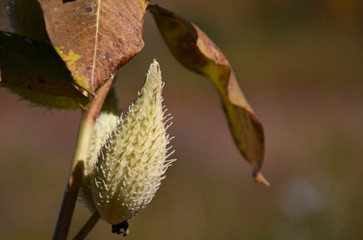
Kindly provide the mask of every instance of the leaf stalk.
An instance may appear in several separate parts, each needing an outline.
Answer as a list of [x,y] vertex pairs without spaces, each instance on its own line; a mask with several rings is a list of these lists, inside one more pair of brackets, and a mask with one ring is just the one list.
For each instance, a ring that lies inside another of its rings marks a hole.
[[74,238],[74,240],[82,240],[86,238],[86,237],[96,224],[99,221],[100,217],[100,213],[99,215],[98,211],[95,211],[91,217],[89,219],[78,233]]
[[53,236],[53,240],[66,240],[68,234],[78,194],[84,170],[84,164],[87,159],[91,140],[95,123],[102,107],[104,101],[112,84],[114,76],[111,76],[109,80],[97,91],[88,108],[82,111],[82,115],[76,144],[69,176],[68,177],[68,181],[64,193],[63,198]]

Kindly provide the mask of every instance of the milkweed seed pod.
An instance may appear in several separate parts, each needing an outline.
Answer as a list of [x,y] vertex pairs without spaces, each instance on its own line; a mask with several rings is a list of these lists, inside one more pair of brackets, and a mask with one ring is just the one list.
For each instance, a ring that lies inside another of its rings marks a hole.
[[114,225],[126,221],[135,215],[151,201],[159,187],[162,180],[167,169],[173,160],[166,160],[171,155],[168,154],[170,138],[166,131],[168,127],[164,125],[172,118],[164,121],[169,116],[165,116],[165,110],[162,104],[163,100],[161,94],[163,86],[159,64],[154,60],[148,71],[144,85],[137,99],[130,108],[126,115],[112,132],[99,152],[98,159],[93,172],[91,184],[92,184],[92,194],[95,205],[103,220]]
[[89,156],[85,163],[84,170],[84,174],[82,179],[81,186],[79,193],[80,199],[92,213],[96,210],[96,208],[93,202],[92,194],[91,189],[91,181],[93,170],[98,158],[98,153],[103,145],[106,141],[106,139],[119,122],[119,112],[117,106],[117,101],[113,87],[108,94],[106,98],[100,113],[96,121],[90,145]]

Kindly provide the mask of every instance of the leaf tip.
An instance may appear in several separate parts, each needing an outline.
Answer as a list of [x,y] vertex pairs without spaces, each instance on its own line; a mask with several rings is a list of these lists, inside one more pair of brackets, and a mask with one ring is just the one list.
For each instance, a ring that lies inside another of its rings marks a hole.
[[253,175],[255,182],[260,183],[261,183],[266,186],[269,187],[270,185],[270,184],[262,174],[260,171],[255,171]]

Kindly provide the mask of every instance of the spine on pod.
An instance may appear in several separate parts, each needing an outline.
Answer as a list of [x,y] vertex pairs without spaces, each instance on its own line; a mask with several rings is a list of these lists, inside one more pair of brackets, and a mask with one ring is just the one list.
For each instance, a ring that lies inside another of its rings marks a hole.
[[113,87],[108,94],[106,98],[100,113],[96,121],[90,145],[89,156],[87,160],[85,161],[84,172],[79,193],[80,199],[92,213],[97,209],[93,201],[91,189],[91,181],[94,167],[96,163],[98,158],[98,154],[101,148],[105,143],[107,138],[110,134],[116,127],[119,122],[119,113],[117,105],[117,99]]
[[136,214],[150,202],[158,189],[166,171],[173,160],[166,160],[171,155],[168,153],[170,138],[166,131],[170,124],[166,126],[167,122],[172,118],[165,116],[165,110],[162,104],[163,100],[161,95],[163,86],[159,64],[154,60],[148,71],[144,85],[138,96],[137,100],[133,104],[124,118],[119,122],[114,130],[110,134],[100,151],[93,172],[91,181],[93,201],[103,220],[112,224],[118,224],[129,219]]

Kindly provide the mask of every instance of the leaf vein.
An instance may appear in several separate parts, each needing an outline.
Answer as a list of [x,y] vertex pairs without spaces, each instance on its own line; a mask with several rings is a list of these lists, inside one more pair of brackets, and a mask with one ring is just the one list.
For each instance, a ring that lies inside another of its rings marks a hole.
[[95,70],[96,70],[96,58],[98,46],[98,42],[99,26],[100,16],[101,10],[100,12],[101,6],[101,0],[98,0],[97,4],[97,8],[96,17],[97,15],[96,22],[96,26],[95,39],[95,43],[93,51],[93,58],[92,69],[90,83],[91,83],[90,86],[93,86]]

